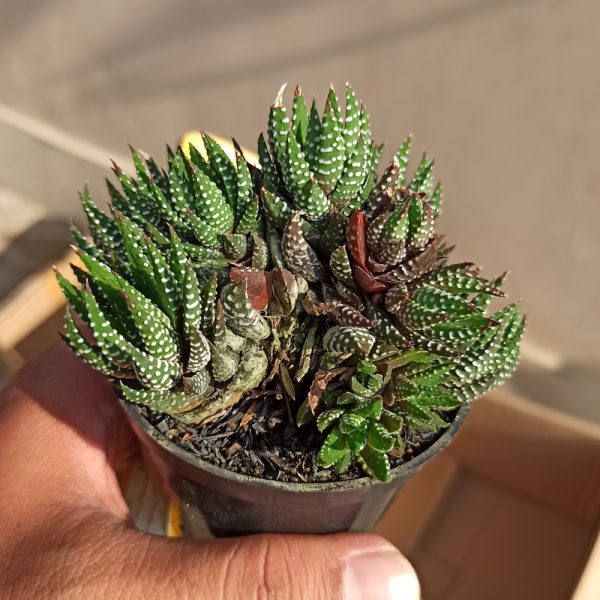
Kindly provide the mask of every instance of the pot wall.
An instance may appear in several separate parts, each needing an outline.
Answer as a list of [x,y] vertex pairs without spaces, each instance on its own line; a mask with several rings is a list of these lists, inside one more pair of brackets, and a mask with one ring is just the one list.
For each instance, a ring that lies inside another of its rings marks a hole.
[[168,497],[180,504],[185,535],[195,537],[205,533],[205,522],[215,536],[227,536],[262,532],[281,533],[330,533],[342,531],[370,531],[402,486],[420,466],[444,447],[457,432],[467,413],[468,406],[462,407],[449,427],[431,447],[409,462],[392,470],[393,479],[385,484],[366,477],[349,481],[324,483],[286,483],[263,480],[234,473],[210,464],[187,452],[168,440],[141,416],[140,408],[121,400],[122,405],[142,445],[154,476]]

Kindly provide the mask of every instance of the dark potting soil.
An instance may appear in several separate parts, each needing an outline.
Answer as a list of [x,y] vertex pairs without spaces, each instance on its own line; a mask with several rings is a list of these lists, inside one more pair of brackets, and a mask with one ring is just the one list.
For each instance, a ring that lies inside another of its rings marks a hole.
[[[313,426],[298,427],[290,421],[286,405],[283,401],[267,397],[259,403],[250,398],[243,400],[212,421],[198,428],[182,424],[170,416],[142,407],[142,415],[165,436],[181,448],[217,466],[242,474],[272,480],[288,482],[327,482],[353,479],[366,476],[355,460],[345,474],[339,474],[332,468],[325,469],[317,465],[317,455],[325,436]],[[392,469],[420,454],[438,439],[443,431],[436,432],[411,430],[404,439],[404,453],[402,457],[389,456]]]

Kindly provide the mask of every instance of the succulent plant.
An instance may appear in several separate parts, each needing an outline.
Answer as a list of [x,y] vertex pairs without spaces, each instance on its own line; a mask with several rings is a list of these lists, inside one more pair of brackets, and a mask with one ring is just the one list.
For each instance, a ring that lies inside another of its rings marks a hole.
[[515,303],[488,315],[490,300],[505,295],[500,289],[505,276],[486,281],[472,263],[448,264],[450,249],[433,229],[442,201],[442,187],[433,180],[433,162],[424,154],[411,179],[406,174],[412,139],[407,138],[379,179],[377,170],[382,148],[371,140],[368,113],[347,85],[343,113],[335,91],[330,89],[322,115],[313,102],[309,111],[300,88],[296,88],[290,117],[283,103],[283,87],[270,110],[267,136],[258,137],[259,169],[249,164],[235,142],[236,158],[233,162],[210,136],[203,134],[206,155],[193,148],[169,150],[166,171],[140,152],[132,150],[135,176],[130,178],[115,164],[114,171],[121,189],[108,182],[111,205],[110,217],[95,207],[87,188],[81,196],[92,240],[73,227],[79,257],[85,268],[74,267],[79,289],[58,273],[58,280],[68,300],[64,339],[79,356],[111,378],[128,400],[173,416],[183,422],[199,424],[248,396],[286,398],[299,426],[317,427],[324,434],[318,464],[344,472],[355,459],[367,473],[382,480],[390,479],[390,456],[403,457],[403,438],[410,429],[438,431],[452,419],[444,415],[503,382],[516,367],[524,322]]

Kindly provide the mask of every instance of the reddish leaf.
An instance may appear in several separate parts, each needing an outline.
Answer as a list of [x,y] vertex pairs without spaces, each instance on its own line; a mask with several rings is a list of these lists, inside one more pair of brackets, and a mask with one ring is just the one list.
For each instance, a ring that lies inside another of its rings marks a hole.
[[365,215],[362,211],[357,211],[349,218],[348,231],[348,246],[354,262],[364,269],[367,268],[366,263],[367,257],[366,234],[367,221]]
[[233,283],[245,282],[249,300],[253,308],[257,310],[262,310],[266,309],[272,296],[272,290],[271,286],[272,280],[272,273],[263,271],[249,267],[232,267],[230,271],[230,278]]
[[348,373],[354,369],[347,367],[339,367],[326,371],[320,371],[316,373],[311,385],[307,400],[312,413],[314,414],[321,397],[331,380],[338,375]]
[[353,273],[361,289],[370,293],[382,292],[388,290],[388,285],[385,283],[376,279],[374,275],[369,272],[365,269],[355,264],[353,267]]
[[296,279],[292,273],[285,269],[274,269],[272,272],[272,290],[275,297],[279,302],[284,310],[284,314],[289,314],[294,308],[298,295],[298,287]]

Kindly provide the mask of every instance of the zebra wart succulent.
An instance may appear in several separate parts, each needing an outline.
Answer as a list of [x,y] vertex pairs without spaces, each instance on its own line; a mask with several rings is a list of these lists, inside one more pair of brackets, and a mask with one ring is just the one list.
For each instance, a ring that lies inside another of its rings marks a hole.
[[267,135],[258,137],[259,168],[248,162],[236,142],[234,162],[210,136],[202,134],[206,152],[169,150],[166,171],[140,152],[132,150],[135,176],[130,178],[115,164],[114,171],[121,189],[108,182],[112,215],[99,211],[86,189],[80,198],[88,220],[92,242],[73,226],[79,256],[86,270],[73,266],[79,288],[57,273],[58,281],[69,303],[63,338],[79,356],[113,380],[126,399],[198,426],[247,397],[285,399],[299,427],[316,427],[323,435],[317,463],[343,474],[355,460],[366,473],[385,481],[391,477],[390,458],[402,459],[406,437],[414,430],[438,431],[448,425],[457,407],[502,383],[516,367],[524,322],[515,303],[488,314],[491,298],[500,296],[504,275],[488,281],[472,263],[449,264],[450,249],[433,229],[442,201],[442,187],[433,180],[433,162],[424,154],[411,178],[406,175],[412,139],[407,138],[379,179],[377,173],[382,150],[371,138],[368,113],[347,85],[344,110],[332,88],[320,115],[314,100],[309,110],[299,87],[295,92],[290,115],[283,104],[283,87],[270,110]]

